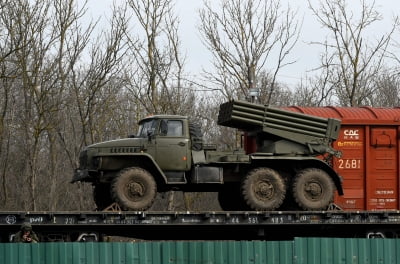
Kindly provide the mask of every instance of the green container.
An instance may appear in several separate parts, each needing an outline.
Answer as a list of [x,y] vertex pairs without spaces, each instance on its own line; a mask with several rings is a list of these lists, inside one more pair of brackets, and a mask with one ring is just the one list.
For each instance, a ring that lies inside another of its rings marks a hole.
[[318,264],[322,263],[327,264],[393,264],[400,263],[400,239],[376,239],[324,238],[296,238],[294,241],[294,259],[293,263],[300,264]]
[[400,263],[400,239],[357,239],[325,238],[297,238],[293,241],[226,241],[142,242],[128,243],[116,242],[80,243],[76,242],[60,243],[39,243],[35,244],[5,243],[0,243],[0,263],[23,264],[125,264],[182,264],[186,263],[211,264],[318,264],[373,264],[377,263],[388,264]]
[[0,263],[25,264],[56,264],[54,263],[82,264],[169,264],[198,263],[203,264],[212,263],[219,264],[241,264],[248,263],[257,264],[292,263],[293,241],[274,242],[252,241],[217,241],[215,242],[148,242],[126,243],[117,242],[107,243],[100,242],[98,243],[79,243],[75,242],[67,243],[52,243],[22,244],[4,243],[0,244]]

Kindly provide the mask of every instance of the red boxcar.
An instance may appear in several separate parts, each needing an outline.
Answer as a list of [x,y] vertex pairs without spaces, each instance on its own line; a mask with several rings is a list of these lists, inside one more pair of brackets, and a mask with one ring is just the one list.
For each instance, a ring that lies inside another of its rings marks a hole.
[[340,135],[334,144],[335,149],[342,151],[342,158],[334,158],[333,164],[335,170],[343,177],[344,196],[335,196],[335,203],[345,210],[400,210],[399,199],[399,178],[400,164],[399,162],[400,150],[399,142],[400,138],[400,108],[379,108],[363,107],[359,108],[341,107],[317,107],[313,108],[305,107],[290,107],[289,110],[327,118],[336,118],[342,120]]

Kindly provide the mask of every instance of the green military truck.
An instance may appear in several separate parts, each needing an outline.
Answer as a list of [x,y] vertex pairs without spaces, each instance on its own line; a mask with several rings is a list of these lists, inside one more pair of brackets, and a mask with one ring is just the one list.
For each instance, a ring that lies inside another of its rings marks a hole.
[[244,149],[226,152],[219,151],[214,147],[203,142],[199,124],[191,123],[188,117],[176,115],[156,115],[142,119],[139,123],[139,129],[137,135],[128,138],[102,142],[85,147],[80,154],[79,168],[75,170],[72,182],[91,182],[94,187],[93,196],[99,210],[117,202],[123,210],[143,211],[151,207],[158,192],[162,192],[174,189],[186,191],[217,191],[221,207],[225,210],[243,210],[244,206],[252,210],[271,211],[280,208],[285,200],[289,199],[303,210],[325,210],[333,200],[335,190],[341,195],[343,193],[340,176],[330,167],[331,157],[341,155],[331,147],[332,142],[337,138],[341,122],[336,119],[327,119],[293,112],[282,109],[240,101],[231,101],[221,104],[217,124],[239,129],[244,135]]

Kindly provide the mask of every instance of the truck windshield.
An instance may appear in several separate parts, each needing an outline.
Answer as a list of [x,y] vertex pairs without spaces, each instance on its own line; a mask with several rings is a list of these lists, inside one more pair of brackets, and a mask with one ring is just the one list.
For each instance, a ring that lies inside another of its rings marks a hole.
[[155,119],[149,119],[151,120],[147,120],[140,123],[139,126],[137,137],[142,137],[140,138],[148,137],[149,133],[154,133],[154,132],[156,128],[157,123]]

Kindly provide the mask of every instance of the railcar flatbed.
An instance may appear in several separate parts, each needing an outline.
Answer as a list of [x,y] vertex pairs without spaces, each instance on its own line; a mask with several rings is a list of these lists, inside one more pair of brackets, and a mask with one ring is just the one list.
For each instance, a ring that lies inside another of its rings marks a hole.
[[128,237],[143,240],[289,240],[295,237],[398,237],[400,230],[400,211],[269,211],[265,212],[257,211],[243,211],[175,212],[128,211],[46,212],[34,212],[11,211],[0,213],[0,234],[3,241],[9,241],[22,223],[27,222],[31,223],[35,231],[42,237],[42,241],[68,241],[85,240],[104,241],[104,237],[117,236]]

